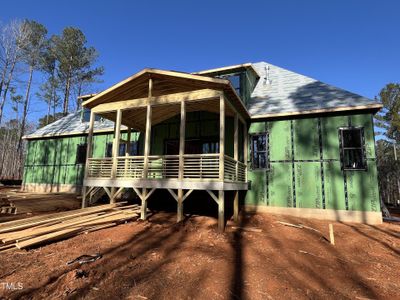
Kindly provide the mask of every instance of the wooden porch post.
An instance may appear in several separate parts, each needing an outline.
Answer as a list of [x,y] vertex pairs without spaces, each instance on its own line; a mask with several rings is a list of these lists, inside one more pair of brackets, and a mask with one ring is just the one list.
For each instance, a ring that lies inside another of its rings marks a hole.
[[[122,110],[118,109],[116,113],[115,131],[112,150],[112,160],[113,158],[112,170],[111,175],[112,179],[115,179],[117,174],[117,168],[119,152],[121,136],[120,133],[121,122],[122,116]],[[112,196],[110,200],[111,203],[115,203],[115,195],[116,187],[112,187],[111,192],[111,196]]]
[[247,124],[245,121],[243,124],[243,135],[244,143],[243,147],[244,147],[243,157],[244,163],[246,166],[245,178],[245,182],[247,182],[247,175],[248,165],[247,167],[248,161],[248,133]]
[[[146,114],[146,124],[144,152],[144,161],[143,178],[148,178],[148,169],[149,159],[148,157],[150,153],[151,133],[152,110],[151,104],[151,100],[153,87],[153,83],[152,78],[149,78],[148,89],[147,109]],[[141,202],[141,219],[146,221],[147,215],[147,189],[143,187],[143,196]]]
[[225,208],[224,190],[220,190],[219,192],[218,190],[218,230],[221,232],[223,232],[225,228],[225,212],[224,208]]
[[125,147],[125,156],[129,156],[131,152],[130,145],[131,147],[131,129],[132,128],[128,127],[127,132],[127,139]]
[[[224,182],[224,167],[225,145],[225,102],[224,95],[220,95],[220,130],[219,137],[220,135],[219,144],[219,180]],[[224,232],[225,223],[225,219],[224,190],[219,190],[218,193],[218,228],[220,232]]]
[[[239,113],[235,112],[234,121],[234,158],[236,162],[235,165],[235,173],[236,181],[238,181],[238,171],[239,151],[239,144],[238,137],[239,133],[238,118],[238,114]],[[234,221],[236,222],[238,221],[239,207],[239,191],[235,189],[234,196]]]
[[152,94],[153,83],[151,78],[149,78],[149,82],[148,99],[147,103],[146,122],[145,136],[144,155],[144,178],[147,178],[148,172],[148,157],[150,153],[151,128],[152,114],[152,109],[150,101]]
[[219,179],[220,181],[224,181],[224,166],[225,146],[225,100],[223,95],[221,95],[220,98],[220,117],[219,148]]
[[[92,151],[93,145],[92,147],[93,139],[94,124],[95,118],[95,114],[92,110],[90,114],[89,129],[87,143],[86,160],[85,164],[84,179],[86,179],[88,174],[89,162],[89,160],[92,156]],[[86,196],[86,192],[87,188],[83,182],[82,193],[82,208],[85,208],[87,205]]]
[[[179,180],[183,180],[184,178],[184,164],[185,136],[186,114],[186,104],[184,100],[182,100],[181,104],[180,125],[180,130],[179,151]],[[183,191],[182,189],[178,189],[177,214],[177,222],[179,222],[183,220]]]

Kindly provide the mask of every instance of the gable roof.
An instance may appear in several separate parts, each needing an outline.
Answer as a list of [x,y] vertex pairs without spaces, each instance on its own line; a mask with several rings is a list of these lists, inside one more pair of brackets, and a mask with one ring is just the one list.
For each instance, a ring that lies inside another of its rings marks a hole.
[[252,94],[247,107],[252,119],[271,117],[308,114],[336,111],[364,109],[371,109],[377,111],[383,106],[379,103],[367,98],[345,90],[322,82],[312,78],[288,70],[265,62],[252,64],[253,69],[257,72],[260,78]]

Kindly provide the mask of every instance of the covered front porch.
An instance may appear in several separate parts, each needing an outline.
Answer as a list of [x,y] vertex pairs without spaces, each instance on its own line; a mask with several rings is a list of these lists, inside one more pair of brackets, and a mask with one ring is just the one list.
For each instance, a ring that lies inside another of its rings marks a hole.
[[[142,201],[141,218],[146,220],[147,201],[156,189],[167,189],[177,202],[177,221],[183,220],[183,203],[194,190],[205,190],[218,203],[218,228],[224,230],[225,191],[234,191],[234,218],[237,219],[239,210],[239,190],[247,190],[247,125],[248,113],[236,92],[227,80],[175,72],[147,69],[84,102],[84,106],[91,109],[89,128],[82,206],[88,206],[88,197],[96,189],[103,188],[113,203],[124,189],[133,189]],[[197,148],[191,147],[191,143],[187,138],[187,115],[194,112],[207,112],[219,115],[219,125],[215,133],[217,138],[209,148],[207,143]],[[97,115],[115,122],[111,157],[93,157],[93,137],[95,120]],[[165,146],[162,150],[155,151],[155,143],[166,143],[152,131],[157,125],[175,116],[179,116],[178,138],[176,142],[176,153],[171,154],[171,150]],[[131,147],[131,139],[133,132],[140,132],[143,138],[142,153],[135,153]],[[227,130],[226,121],[228,117],[233,123],[231,130]],[[120,138],[122,125],[126,131],[125,139]],[[228,148],[234,150],[227,153]]]

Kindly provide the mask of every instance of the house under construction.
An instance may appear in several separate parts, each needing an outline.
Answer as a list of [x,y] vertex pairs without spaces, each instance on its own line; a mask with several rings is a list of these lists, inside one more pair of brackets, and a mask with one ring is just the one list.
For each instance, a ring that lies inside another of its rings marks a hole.
[[[157,189],[164,189],[177,201],[178,220],[183,220],[183,201],[189,201],[193,191],[204,190],[218,204],[219,228],[224,229],[225,201],[233,201],[235,219],[242,204],[248,210],[265,211],[307,217],[373,223],[381,222],[374,139],[373,115],[381,108],[381,104],[347,91],[265,62],[238,65],[193,73],[145,69],[98,94],[82,97],[83,107],[81,111],[67,116],[26,136],[28,146],[23,183],[23,190],[54,192],[66,191],[83,193],[83,206],[89,206],[97,195],[106,193],[112,203],[126,189],[134,190],[142,202],[142,218],[146,219],[147,203]],[[232,199],[225,197],[227,190],[234,194]]]

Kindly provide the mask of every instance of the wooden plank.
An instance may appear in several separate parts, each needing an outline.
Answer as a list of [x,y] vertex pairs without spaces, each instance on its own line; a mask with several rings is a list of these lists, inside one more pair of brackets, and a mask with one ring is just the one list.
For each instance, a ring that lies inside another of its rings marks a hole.
[[179,179],[182,180],[184,175],[184,153],[185,145],[186,117],[186,109],[185,100],[181,100],[181,104],[180,123],[180,129],[179,150]]
[[183,191],[182,189],[178,189],[177,204],[177,222],[181,222],[183,219],[184,218],[183,213]]
[[234,198],[234,221],[237,222],[238,222],[239,218],[239,191],[235,191]]
[[150,103],[150,99],[152,96],[153,82],[151,78],[149,78],[148,100],[147,106],[146,119],[145,143],[144,148],[144,171],[143,169],[144,174],[144,178],[147,178],[148,174],[148,163],[150,152],[151,134],[152,108]]
[[[88,168],[89,158],[91,158],[92,157],[93,139],[94,123],[95,119],[95,114],[92,110],[90,113],[89,129],[87,141],[87,149],[86,154],[85,169],[84,178],[87,178],[88,172]],[[84,208],[87,206],[87,202],[86,187],[84,186],[82,190],[83,194],[82,195],[82,202],[81,207]]]
[[218,191],[218,230],[221,232],[223,232],[225,228],[225,206],[224,195],[224,191]]
[[[23,238],[31,236],[46,234],[52,232],[57,231],[64,228],[71,227],[74,225],[80,225],[86,222],[92,221],[105,218],[105,214],[99,215],[95,214],[93,217],[93,215],[85,216],[64,221],[58,224],[53,225],[39,228],[30,228],[20,231],[2,235],[0,238],[4,243],[9,242]],[[114,215],[122,214],[118,211],[117,211],[107,213],[107,217]]]
[[[248,163],[248,135],[247,122],[243,123],[243,131],[244,143],[243,148],[244,146],[243,153],[243,157],[244,163],[247,167]],[[245,173],[245,182],[247,182],[247,170]]]
[[219,203],[219,199],[218,198],[211,190],[206,190],[207,192],[217,204]]
[[223,95],[221,95],[220,98],[220,120],[219,141],[219,178],[222,182],[224,179],[224,166],[225,146],[225,100]]
[[66,229],[51,233],[40,236],[34,238],[19,242],[16,243],[16,247],[19,249],[22,249],[43,243],[44,242],[56,241],[57,240],[71,236],[81,231],[81,228],[68,228],[70,229]]
[[157,96],[153,96],[141,98],[133,99],[126,99],[126,100],[100,104],[92,109],[97,113],[103,113],[117,110],[118,109],[126,110],[131,109],[145,108],[149,104],[153,106],[165,105],[178,104],[184,99],[191,102],[204,101],[216,98],[218,98],[222,95],[222,91],[218,90],[208,89],[203,89],[194,91],[174,93]]
[[146,220],[147,218],[147,190],[148,189],[144,188],[142,193],[141,202],[141,218],[142,220]]
[[21,230],[27,228],[44,224],[54,221],[62,221],[76,217],[90,214],[97,213],[113,209],[120,205],[120,203],[111,204],[98,206],[77,210],[70,211],[67,213],[63,213],[53,214],[46,218],[42,219],[40,218],[38,219],[34,217],[30,218],[29,222],[20,223],[16,223],[10,224],[11,222],[4,223],[0,229],[0,233],[4,233],[12,231]]
[[171,189],[167,188],[169,189],[167,189],[169,192],[173,197],[176,201],[178,201],[178,197],[176,193]]
[[183,201],[187,199],[186,198],[193,192],[193,189],[191,189],[187,191],[183,197]]

